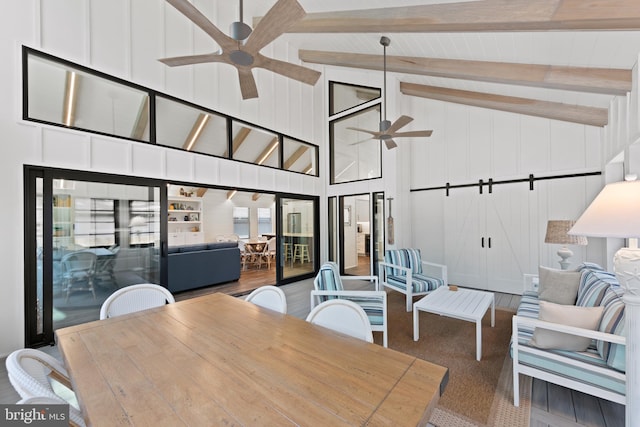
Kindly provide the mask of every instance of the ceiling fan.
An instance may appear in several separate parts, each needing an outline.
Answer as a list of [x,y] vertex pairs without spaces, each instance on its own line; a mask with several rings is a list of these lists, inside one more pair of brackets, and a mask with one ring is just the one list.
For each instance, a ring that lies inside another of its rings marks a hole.
[[240,0],[240,20],[231,24],[230,37],[223,33],[206,17],[187,0],[165,0],[208,34],[221,48],[217,51],[212,53],[165,58],[159,60],[170,67],[202,63],[217,62],[226,63],[235,67],[238,72],[241,91],[243,99],[258,98],[258,93],[255,80],[252,73],[252,68],[263,68],[284,76],[307,84],[314,85],[320,76],[321,72],[295,64],[267,57],[259,53],[260,50],[277,38],[305,16],[306,12],[296,0],[278,0],[275,4],[259,22],[254,30],[242,21],[242,0]]
[[382,36],[380,42],[384,50],[384,66],[383,70],[384,74],[383,99],[383,119],[379,125],[379,131],[372,131],[359,128],[349,127],[348,129],[354,130],[371,134],[373,137],[364,141],[360,141],[354,144],[361,143],[371,139],[378,139],[385,142],[387,149],[392,149],[398,146],[394,139],[400,137],[428,137],[432,135],[433,130],[422,130],[416,131],[398,132],[398,130],[405,126],[414,119],[405,115],[400,116],[393,124],[388,120],[386,114],[387,110],[386,105],[386,49],[390,44],[390,40],[387,36]]

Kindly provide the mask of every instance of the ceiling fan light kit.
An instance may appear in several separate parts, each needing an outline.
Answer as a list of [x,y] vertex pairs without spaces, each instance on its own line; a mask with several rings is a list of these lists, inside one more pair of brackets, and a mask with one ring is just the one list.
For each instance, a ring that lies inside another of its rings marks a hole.
[[390,39],[385,36],[381,36],[380,43],[383,47],[384,52],[383,81],[383,119],[379,124],[379,131],[372,131],[359,128],[349,127],[348,129],[369,133],[373,137],[370,139],[377,139],[384,142],[388,150],[397,147],[397,143],[393,139],[400,137],[428,137],[432,135],[432,130],[411,131],[405,132],[398,132],[399,129],[405,126],[414,119],[405,115],[399,117],[395,122],[391,123],[387,118],[387,108],[386,104],[387,100],[386,91],[386,49],[390,44]]
[[170,67],[206,63],[225,63],[233,66],[237,69],[241,91],[243,99],[257,98],[258,94],[255,79],[252,73],[252,68],[262,68],[291,79],[314,86],[322,73],[303,66],[267,57],[258,52],[272,42],[303,18],[307,14],[297,0],[278,0],[253,29],[243,22],[243,5],[241,0],[240,5],[239,21],[233,22],[230,27],[230,37],[221,31],[188,0],[165,0],[212,38],[221,47],[217,52],[166,58],[158,60]]

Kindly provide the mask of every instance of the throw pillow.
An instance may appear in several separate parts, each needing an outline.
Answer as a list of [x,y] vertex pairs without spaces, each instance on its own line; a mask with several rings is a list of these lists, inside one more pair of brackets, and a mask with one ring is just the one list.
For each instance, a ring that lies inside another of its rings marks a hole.
[[539,288],[538,292],[540,300],[565,305],[574,305],[576,301],[578,288],[582,272],[560,270],[548,268],[541,266],[539,268]]
[[[603,306],[604,310],[598,330],[602,332],[624,336],[626,337],[625,312],[625,305],[622,299],[622,290],[618,287],[610,287],[606,292],[603,301]],[[625,346],[620,344],[613,344],[609,342],[597,340],[597,349],[601,357],[606,361],[607,365],[622,372],[626,371],[626,360]]]
[[[581,307],[570,305],[564,305],[556,304],[545,301],[540,301],[540,305],[539,320],[592,330],[596,330],[599,326],[603,311],[603,307]],[[552,349],[572,351],[585,351],[591,343],[592,339],[587,337],[583,337],[541,328],[536,328],[530,341],[529,345],[545,349]]]

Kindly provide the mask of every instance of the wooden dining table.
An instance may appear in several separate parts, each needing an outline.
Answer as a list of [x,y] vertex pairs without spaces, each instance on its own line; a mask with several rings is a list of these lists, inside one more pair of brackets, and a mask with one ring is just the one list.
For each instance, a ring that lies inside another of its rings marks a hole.
[[215,293],[135,313],[56,330],[58,345],[88,426],[151,425],[155,426],[278,425],[326,426],[383,425],[396,426],[425,425],[442,392],[448,373],[446,368],[378,345],[361,341],[287,315],[274,312],[225,294]]

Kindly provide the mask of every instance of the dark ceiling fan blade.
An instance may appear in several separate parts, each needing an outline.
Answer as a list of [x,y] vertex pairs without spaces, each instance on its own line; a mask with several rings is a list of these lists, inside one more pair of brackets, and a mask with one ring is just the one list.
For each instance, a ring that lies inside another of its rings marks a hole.
[[232,50],[237,49],[237,42],[222,32],[205,16],[187,0],[165,0],[190,20],[204,31],[224,50]]
[[300,65],[266,57],[258,53],[256,60],[254,63],[254,67],[263,68],[284,76],[310,85],[315,85],[321,75],[321,73],[315,70]]
[[414,119],[410,117],[405,115],[401,115],[396,121],[392,123],[390,127],[386,132],[390,134],[393,133],[406,125],[412,121]]
[[258,23],[246,42],[243,50],[251,54],[255,54],[278,37],[303,18],[307,14],[302,7],[296,0],[278,0],[275,4]]
[[258,97],[258,92],[255,80],[252,74],[251,69],[247,68],[238,69],[239,80],[242,97],[244,100]]
[[396,142],[392,139],[385,139],[384,141],[387,148],[388,149],[392,149],[397,147],[397,146]]
[[374,138],[378,138],[381,133],[381,132],[370,131],[370,130],[352,127],[348,127],[345,129],[348,129],[366,133],[371,134]]
[[418,131],[397,132],[393,134],[394,139],[395,138],[400,137],[430,137],[434,131],[430,130],[420,130]]
[[159,61],[170,67],[178,66],[194,64],[202,63],[217,62],[224,62],[221,57],[220,53],[210,53],[212,54],[190,55],[186,56],[172,57],[159,59]]

